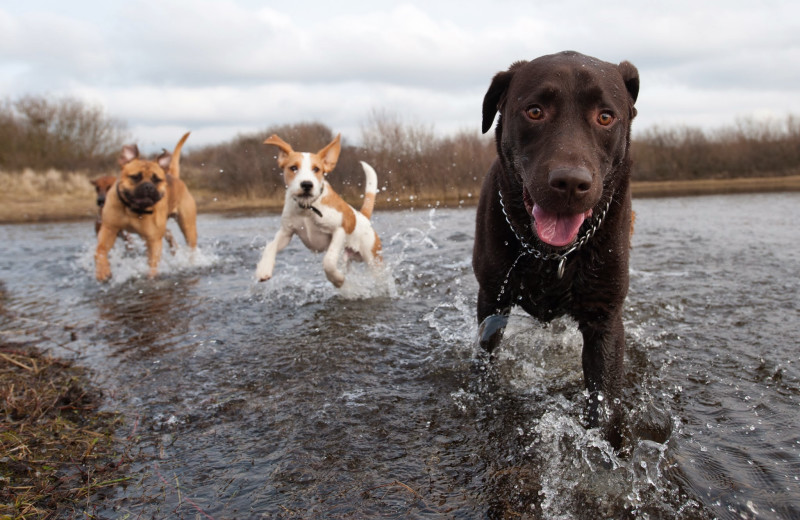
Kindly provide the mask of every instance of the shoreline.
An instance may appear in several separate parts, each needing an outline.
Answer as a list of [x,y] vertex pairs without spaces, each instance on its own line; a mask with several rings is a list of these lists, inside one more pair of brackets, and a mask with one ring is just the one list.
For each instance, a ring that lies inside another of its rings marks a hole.
[[[729,179],[709,179],[678,181],[632,181],[632,198],[663,198],[674,197],[800,191],[800,175],[795,176]],[[16,224],[95,220],[96,210],[93,198],[58,195],[36,200],[5,199],[10,195],[0,196],[0,224]],[[283,198],[244,199],[240,198],[221,198],[201,191],[196,194],[198,214],[240,213],[279,213],[283,205]],[[478,195],[466,198],[457,196],[401,198],[395,195],[391,200],[376,201],[376,209],[400,210],[413,208],[448,207],[469,207],[477,205]]]

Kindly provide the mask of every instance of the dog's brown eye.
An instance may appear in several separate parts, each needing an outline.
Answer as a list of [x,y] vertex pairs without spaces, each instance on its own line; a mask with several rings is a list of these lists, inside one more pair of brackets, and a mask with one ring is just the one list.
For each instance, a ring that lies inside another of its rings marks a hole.
[[313,169],[313,173],[319,173],[320,169],[319,167],[314,167]]
[[152,183],[154,184],[158,184],[163,181],[162,180],[162,179],[155,176],[153,176],[151,180]]
[[614,115],[609,112],[601,112],[597,118],[597,122],[602,126],[609,126],[614,120]]
[[298,170],[298,167],[295,165],[293,165],[289,167],[290,171],[295,172],[299,171]]
[[540,106],[533,106],[526,109],[526,115],[529,119],[534,120],[540,120],[544,118],[544,113]]
[[138,183],[139,182],[142,180],[143,176],[143,174],[142,173],[138,173],[130,176],[133,181]]

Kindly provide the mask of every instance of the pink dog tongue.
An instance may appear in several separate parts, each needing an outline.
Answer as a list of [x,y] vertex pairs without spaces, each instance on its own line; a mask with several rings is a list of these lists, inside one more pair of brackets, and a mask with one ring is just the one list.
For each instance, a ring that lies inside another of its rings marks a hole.
[[563,247],[573,242],[585,218],[591,215],[591,210],[580,214],[558,214],[547,211],[535,204],[532,212],[535,222],[537,235],[544,242],[555,247]]

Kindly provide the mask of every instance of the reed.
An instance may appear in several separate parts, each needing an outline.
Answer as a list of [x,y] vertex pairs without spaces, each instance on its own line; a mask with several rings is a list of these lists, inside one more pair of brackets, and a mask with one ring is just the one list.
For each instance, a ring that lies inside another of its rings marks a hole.
[[30,346],[0,344],[0,417],[5,418],[0,423],[0,518],[18,519],[81,516],[92,511],[92,500],[96,495],[129,479],[118,471],[123,460],[116,450],[117,442],[113,435],[121,420],[117,414],[97,411],[102,395],[88,385],[83,371],[67,362],[44,355]]
[[[123,141],[131,142],[123,123],[110,118],[97,108],[72,99],[50,101],[30,96],[0,104],[0,186],[0,222],[20,222],[92,217],[96,213],[89,178],[117,172],[115,160]],[[790,115],[782,119],[761,120],[743,119],[714,131],[688,127],[650,128],[634,135],[633,162],[634,196],[659,196],[791,190],[798,189],[794,177],[800,176],[800,118]],[[407,122],[395,113],[374,110],[362,124],[360,144],[352,144],[350,136],[344,136],[339,163],[329,179],[343,197],[358,208],[363,192],[363,172],[358,161],[367,161],[377,170],[379,181],[378,208],[470,205],[477,201],[483,179],[496,155],[493,135],[480,135],[477,130],[464,130],[448,136],[437,135],[431,124]],[[186,150],[182,162],[182,175],[203,212],[254,209],[274,210],[281,207],[284,194],[283,178],[275,159],[275,151],[261,143],[272,133],[278,133],[297,150],[316,151],[332,140],[336,132],[318,121],[269,126],[262,131],[237,136],[230,141]]]

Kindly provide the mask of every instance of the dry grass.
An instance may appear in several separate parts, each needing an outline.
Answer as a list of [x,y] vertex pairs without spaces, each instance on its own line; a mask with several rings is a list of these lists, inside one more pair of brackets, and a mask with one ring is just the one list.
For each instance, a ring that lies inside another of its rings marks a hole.
[[0,186],[4,187],[0,197],[0,222],[11,223],[64,220],[90,218],[96,214],[94,187],[90,183],[91,176],[84,172],[60,172],[52,169],[42,173],[27,169],[20,173],[0,172]]
[[632,187],[633,197],[665,197],[722,194],[794,191],[800,191],[800,176],[788,176],[786,177],[746,178],[730,179],[713,179],[678,181],[648,182],[633,182]]
[[97,411],[100,396],[89,391],[82,371],[66,362],[46,356],[27,346],[0,344],[0,482],[0,519],[18,519],[91,516],[92,500],[125,480],[118,472],[120,461],[114,450],[113,432],[118,425],[119,417]]

